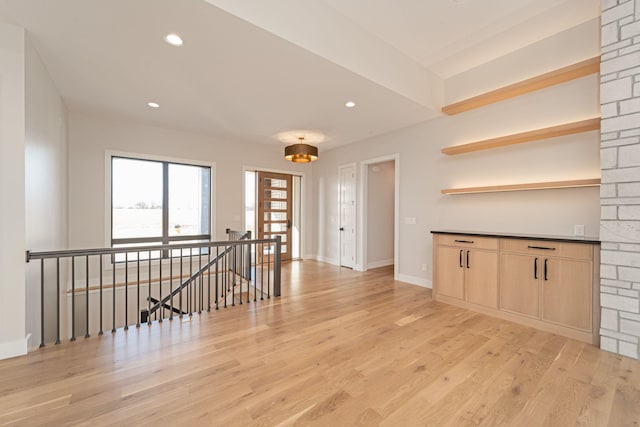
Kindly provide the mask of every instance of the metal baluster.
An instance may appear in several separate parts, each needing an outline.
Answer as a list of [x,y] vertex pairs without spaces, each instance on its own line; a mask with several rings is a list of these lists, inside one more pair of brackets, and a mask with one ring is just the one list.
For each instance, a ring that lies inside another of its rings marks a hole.
[[57,306],[56,311],[56,317],[57,331],[56,340],[55,344],[61,344],[60,335],[60,257],[56,257],[56,303]]
[[41,270],[40,278],[41,298],[41,326],[41,337],[40,348],[45,347],[44,326],[44,302],[45,298],[44,293],[44,258],[41,258],[40,268]]
[[[183,289],[180,289],[179,296],[180,313],[179,318],[182,319],[183,317]],[[179,282],[181,286],[183,272],[183,250],[184,249],[180,248],[180,278]]]
[[258,301],[257,300],[257,270],[258,264],[257,259],[258,261],[257,254],[257,244],[255,243],[254,242],[253,247],[254,262],[253,265],[254,267],[252,276],[250,271],[250,276],[254,277],[253,278],[254,294],[254,302]]
[[148,252],[148,301],[147,322],[148,326],[151,326],[151,299],[152,277],[152,253],[150,249]]
[[264,298],[264,291],[263,287],[264,283],[264,243],[261,243],[260,261],[261,279],[260,283],[261,293],[261,298],[259,299],[263,300]]
[[211,303],[210,299],[211,295],[211,264],[210,266],[211,260],[211,246],[208,246],[207,248],[208,255],[207,260],[208,258],[207,265],[209,266],[207,269],[207,311],[210,312],[211,310]]
[[140,328],[140,318],[141,314],[140,307],[140,251],[137,251],[137,259],[136,263],[137,271],[137,299],[136,310],[137,308],[136,317],[137,322],[136,324],[136,328]]
[[[158,301],[162,301],[163,297],[162,296],[162,264],[163,259],[162,258],[163,254],[161,252],[159,259],[159,292]],[[159,317],[158,322],[161,323],[163,322],[164,314],[164,309],[163,304],[161,304],[156,312],[159,312]]]
[[112,284],[113,306],[113,310],[112,329],[112,333],[116,333],[116,270],[115,253],[112,257]]
[[86,274],[85,280],[86,284],[85,289],[85,300],[86,308],[85,313],[86,313],[85,317],[86,323],[85,338],[90,338],[89,329],[89,256],[87,255],[85,259],[86,263],[86,270],[85,274]]
[[125,252],[125,285],[124,283],[125,289],[125,303],[124,308],[125,318],[125,322],[124,331],[128,330],[128,258],[129,252]]
[[72,255],[71,260],[71,341],[76,341],[76,257]]
[[[242,271],[242,259],[238,260],[238,246],[234,244],[234,272],[233,270],[234,284],[238,274],[238,264],[240,264],[240,271]],[[242,305],[243,303],[243,296],[242,289],[243,281],[242,274],[240,274],[239,283],[239,304]],[[240,247],[240,253],[242,257],[242,247]]]
[[[234,276],[230,276],[231,287],[232,295],[232,306],[235,306],[235,278]],[[227,274],[230,274],[231,268],[233,268],[234,267],[230,264],[235,261],[234,260],[235,257],[229,260],[229,267],[231,267],[227,269]],[[235,247],[232,247],[232,253],[234,249],[235,251]]]
[[170,277],[169,281],[170,289],[170,306],[171,310],[170,311],[169,320],[172,321],[174,316],[173,315],[174,311],[173,298],[173,250],[169,251],[169,257]]
[[227,273],[226,269],[227,259],[228,252],[226,250],[226,246],[224,252],[223,250],[222,265],[222,280],[224,304],[224,308],[227,308],[228,285],[227,284]]
[[[190,282],[187,287],[187,310],[189,314],[190,318],[192,315],[192,307],[191,303],[192,293],[193,293],[191,289],[192,285]],[[193,273],[192,271],[193,267],[192,261],[193,253],[192,249],[190,247],[189,252],[189,276],[192,277]]]
[[[200,274],[199,281],[199,292],[198,299],[199,297],[198,313],[200,314],[202,311],[202,284],[203,286],[202,279],[202,274]],[[199,270],[202,269],[202,249],[200,248],[199,247],[198,252]]]
[[99,320],[99,335],[103,335],[103,256],[101,253],[99,256],[99,268],[100,272],[99,283],[99,298],[100,302],[99,315],[100,319]]
[[219,308],[219,279],[218,274],[219,268],[219,246],[216,245],[215,272],[215,309],[218,310]]
[[270,287],[271,267],[271,251],[274,246],[275,245],[270,244],[269,246],[268,257],[267,265],[268,269],[267,274],[267,299],[270,299]]
[[277,234],[276,241],[274,259],[274,291],[273,293],[274,297],[279,297],[281,293],[281,252],[282,254],[281,247],[281,236]]

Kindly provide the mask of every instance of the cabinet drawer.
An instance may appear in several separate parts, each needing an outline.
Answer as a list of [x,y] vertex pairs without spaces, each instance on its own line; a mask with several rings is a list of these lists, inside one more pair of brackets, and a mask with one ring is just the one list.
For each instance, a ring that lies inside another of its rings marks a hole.
[[536,255],[591,260],[593,255],[593,245],[589,244],[579,243],[527,240],[511,239],[501,239],[500,244],[500,250],[507,252],[515,252]]
[[495,250],[499,250],[499,240],[495,238],[482,237],[465,235],[453,235],[441,234],[436,236],[436,244],[441,245],[454,246],[458,247],[473,248]]

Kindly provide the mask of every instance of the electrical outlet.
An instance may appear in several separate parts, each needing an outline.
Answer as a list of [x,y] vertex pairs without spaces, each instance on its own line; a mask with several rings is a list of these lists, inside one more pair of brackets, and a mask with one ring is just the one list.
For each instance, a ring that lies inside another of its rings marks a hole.
[[405,224],[410,225],[415,225],[416,223],[416,218],[414,217],[406,217],[405,220]]
[[427,270],[427,264],[422,264],[422,271],[426,272]]
[[583,225],[574,225],[574,235],[577,236],[583,237],[585,234],[585,226]]

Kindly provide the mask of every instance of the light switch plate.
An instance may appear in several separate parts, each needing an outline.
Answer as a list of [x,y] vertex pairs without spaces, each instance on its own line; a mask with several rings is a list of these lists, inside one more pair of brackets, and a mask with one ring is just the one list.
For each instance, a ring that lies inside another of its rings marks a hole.
[[583,237],[585,234],[585,226],[583,225],[574,225],[574,235],[577,236]]

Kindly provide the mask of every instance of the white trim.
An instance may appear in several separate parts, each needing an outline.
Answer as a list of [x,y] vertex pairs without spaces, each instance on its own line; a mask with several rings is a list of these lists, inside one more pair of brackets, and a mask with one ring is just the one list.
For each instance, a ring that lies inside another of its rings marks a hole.
[[354,162],[345,164],[338,166],[338,221],[339,225],[337,230],[339,246],[338,247],[338,265],[342,266],[342,239],[343,233],[338,229],[342,227],[342,196],[341,198],[342,190],[342,170],[345,169],[353,168],[354,177],[354,181],[356,196],[356,204],[355,208],[356,212],[355,224],[356,228],[356,239],[354,242],[354,257],[353,268],[359,271],[363,269],[356,269],[362,263],[358,263],[358,246],[357,241],[358,237],[358,223],[357,219],[358,203],[358,190],[357,167],[357,163]]
[[[188,159],[150,154],[120,151],[107,149],[105,152],[105,184],[104,207],[105,216],[104,233],[105,248],[111,247],[111,158],[115,156],[118,157],[126,157],[135,159],[190,164],[190,165],[211,167],[210,222],[210,233],[212,241],[217,241],[216,236],[217,225],[216,223],[217,217],[216,190],[217,184],[216,163],[199,160]],[[112,264],[109,263],[103,267],[105,271],[112,271]]]
[[[246,207],[245,202],[245,188],[246,184],[245,179],[247,171],[256,172],[261,171],[265,172],[286,174],[301,177],[300,193],[300,208],[301,212],[300,219],[300,245],[299,252],[302,259],[314,259],[309,257],[309,255],[304,255],[306,241],[305,237],[306,231],[306,225],[305,218],[307,214],[305,210],[306,208],[306,195],[305,186],[307,185],[306,178],[307,173],[294,170],[286,170],[260,167],[243,165],[242,170],[241,209],[241,228],[246,231],[245,216]],[[257,205],[256,207],[256,215],[257,213]],[[255,238],[258,236],[252,236]]]
[[389,266],[394,264],[394,259],[385,259],[387,260],[383,260],[371,262],[370,261],[367,265],[367,269],[371,269]]
[[32,334],[29,334],[24,338],[13,341],[3,342],[0,343],[0,360],[7,359],[27,354],[29,346],[29,341]]
[[[400,236],[399,232],[400,216],[400,157],[399,153],[392,154],[362,161],[360,163],[361,174],[360,187],[360,220],[358,223],[358,230],[357,237],[359,252],[361,255],[360,262],[361,266],[366,264],[367,251],[366,252],[367,242],[366,226],[367,224],[367,194],[368,190],[367,183],[367,176],[368,166],[374,164],[389,161],[394,161],[394,280],[399,280],[399,272],[400,268],[399,257],[399,242]],[[358,271],[367,271],[365,269]]]
[[432,281],[424,278],[403,274],[399,274],[395,280],[414,285],[427,288],[432,289]]

